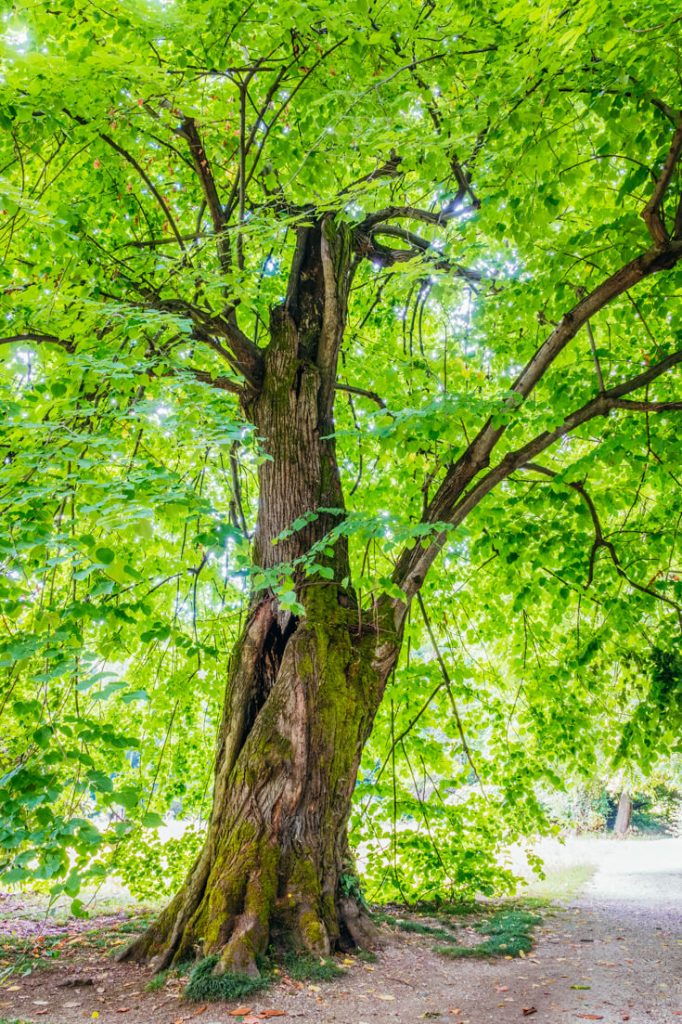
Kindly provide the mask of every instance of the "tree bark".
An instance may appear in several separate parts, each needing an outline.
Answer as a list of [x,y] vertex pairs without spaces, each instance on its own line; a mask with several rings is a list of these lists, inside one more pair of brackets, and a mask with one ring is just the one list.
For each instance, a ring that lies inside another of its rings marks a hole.
[[[181,890],[154,923],[122,956],[128,959],[154,959],[156,970],[200,955],[218,954],[217,972],[258,972],[258,958],[273,941],[321,955],[343,944],[369,944],[370,920],[349,894],[350,861],[346,829],[360,757],[399,647],[399,631],[389,610],[362,619],[351,584],[346,540],[340,539],[331,550],[315,552],[315,560],[328,570],[323,576],[294,571],[297,601],[305,607],[305,616],[294,615],[271,590],[254,594],[243,632],[232,654],[216,759],[213,806],[205,845]],[[265,569],[296,562],[325,537],[344,509],[333,436],[333,392],[353,265],[349,240],[327,220],[300,231],[285,304],[272,310],[262,385],[248,410],[268,452],[259,469],[259,509],[254,544],[254,563]],[[296,519],[313,512],[305,526],[278,540]]]
[[627,791],[623,791],[620,796],[617,813],[613,829],[616,834],[625,835],[630,827],[632,814],[632,800],[630,795]]

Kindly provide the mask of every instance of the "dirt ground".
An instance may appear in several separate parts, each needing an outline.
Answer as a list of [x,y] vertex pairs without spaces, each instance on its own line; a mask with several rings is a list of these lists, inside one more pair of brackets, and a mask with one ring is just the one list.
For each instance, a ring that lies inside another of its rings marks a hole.
[[531,1017],[539,1024],[559,1024],[582,1020],[639,1024],[682,1024],[682,840],[604,840],[580,849],[580,856],[593,867],[594,875],[577,898],[545,911],[533,951],[523,959],[448,960],[433,951],[432,937],[391,932],[375,963],[366,963],[354,957],[340,958],[346,974],[333,982],[305,983],[285,979],[270,990],[249,999],[236,1017],[234,1003],[188,1004],[181,996],[181,982],[170,981],[159,991],[146,991],[150,973],[139,967],[115,964],[88,931],[96,926],[114,942],[127,938],[118,932],[125,915],[60,926],[16,919],[16,897],[5,898],[4,935],[29,928],[38,947],[46,934],[62,945],[55,967],[37,969],[27,976],[0,965],[0,1019],[65,1024],[97,1020],[97,1024],[168,1024],[197,1020],[198,1024],[223,1024],[241,1020],[249,1024],[277,1017],[306,1024],[436,1021],[458,1024],[505,1024]]

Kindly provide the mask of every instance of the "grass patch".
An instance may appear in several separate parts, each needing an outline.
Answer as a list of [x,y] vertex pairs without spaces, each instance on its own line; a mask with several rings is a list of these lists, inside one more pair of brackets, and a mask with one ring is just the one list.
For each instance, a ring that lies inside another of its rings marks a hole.
[[[403,918],[381,913],[373,916],[376,921],[387,924],[392,927],[405,932],[419,934],[452,941],[454,932],[457,928],[446,918],[439,918],[440,924],[429,923],[409,918]],[[420,913],[427,914],[423,909]]]
[[543,878],[533,877],[528,880],[523,891],[523,898],[529,897],[550,902],[556,900],[563,901],[572,899],[579,895],[595,874],[596,866],[588,863],[569,865],[545,865],[545,874]]
[[359,948],[354,952],[355,957],[362,962],[371,963],[375,963],[378,959],[377,954],[370,950]]
[[158,991],[164,987],[169,975],[169,970],[165,970],[154,976],[146,985],[144,990],[147,992],[153,992]]
[[453,929],[425,923],[420,921],[414,921],[407,919],[397,919],[394,924],[399,930],[410,933],[422,934],[434,937],[448,940],[452,940],[453,936]]
[[533,946],[532,931],[543,920],[536,914],[518,908],[509,910],[498,910],[475,926],[476,930],[487,937],[484,941],[474,946],[452,945],[435,947],[436,952],[454,959],[469,957],[483,958],[505,956],[515,957],[529,953]]
[[521,953],[526,954],[532,950],[532,939],[527,935],[505,935],[493,936],[476,946],[468,947],[456,945],[450,946],[435,947],[435,951],[443,955],[453,958],[473,957],[484,958],[504,956],[518,957]]
[[481,903],[471,900],[448,903],[444,903],[422,904],[415,907],[415,912],[436,917],[440,919],[446,919],[451,917],[468,916],[480,914],[484,908]]
[[184,992],[184,997],[189,1000],[198,1002],[239,1000],[256,992],[264,990],[271,982],[271,977],[267,975],[255,978],[240,974],[227,973],[217,976],[212,973],[220,958],[214,955],[204,958],[193,968]]
[[302,981],[328,981],[334,979],[346,973],[330,958],[317,958],[310,955],[291,952],[285,955],[282,961],[283,968],[291,979]]
[[488,919],[481,922],[475,927],[484,935],[495,936],[506,934],[526,934],[541,922],[540,916],[521,909],[497,911]]
[[[219,960],[219,956],[209,956],[200,961],[191,971],[184,995],[187,1000],[199,1002],[241,1000],[257,992],[263,991],[278,980],[274,965],[270,960],[264,960],[261,966],[261,975],[256,978],[241,974],[227,973],[217,976],[212,973]],[[296,981],[331,981],[341,976],[346,972],[331,958],[319,958],[309,955],[289,952],[279,962],[282,971]],[[163,987],[169,972],[157,976],[162,980],[157,987]]]

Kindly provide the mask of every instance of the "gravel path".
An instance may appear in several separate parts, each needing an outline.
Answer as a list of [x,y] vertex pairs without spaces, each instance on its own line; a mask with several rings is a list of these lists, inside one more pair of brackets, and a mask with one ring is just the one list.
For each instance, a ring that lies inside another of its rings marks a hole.
[[[351,959],[345,976],[332,983],[316,985],[288,982],[248,1002],[253,1019],[265,1010],[283,1011],[280,1019],[310,1024],[370,1024],[429,1020],[460,1024],[507,1024],[531,1018],[538,1024],[566,1024],[583,1020],[640,1024],[682,1024],[682,840],[604,842],[580,843],[581,858],[591,860],[597,871],[579,899],[546,915],[534,952],[524,959],[484,961],[470,960],[449,961],[431,951],[431,942],[422,935],[400,935],[392,939],[373,965]],[[149,975],[143,969],[91,960],[15,980],[16,989],[0,988],[0,1016],[53,1024],[73,1024],[96,1020],[98,1024],[175,1024],[196,1019],[201,1024],[228,1024],[234,1005],[190,1006],[181,999],[179,985],[153,993],[143,991]],[[88,984],[64,987],[65,980],[90,979]]]

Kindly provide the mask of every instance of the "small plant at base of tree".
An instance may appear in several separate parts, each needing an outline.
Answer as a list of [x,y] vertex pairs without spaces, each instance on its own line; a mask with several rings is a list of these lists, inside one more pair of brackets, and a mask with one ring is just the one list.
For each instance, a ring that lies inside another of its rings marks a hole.
[[219,956],[214,955],[203,958],[193,969],[183,995],[187,1000],[199,1002],[214,1001],[228,1001],[242,998],[264,990],[271,982],[271,976],[267,974],[257,977],[227,972],[220,975],[215,974],[214,970],[219,961]]

